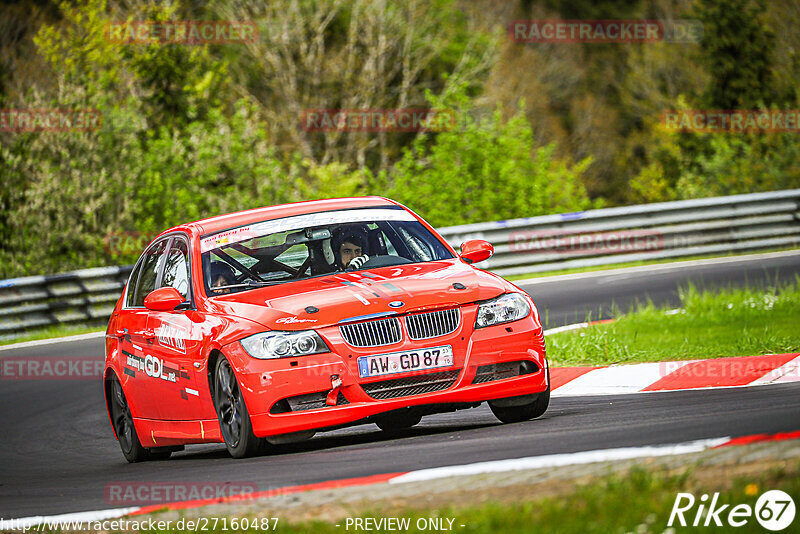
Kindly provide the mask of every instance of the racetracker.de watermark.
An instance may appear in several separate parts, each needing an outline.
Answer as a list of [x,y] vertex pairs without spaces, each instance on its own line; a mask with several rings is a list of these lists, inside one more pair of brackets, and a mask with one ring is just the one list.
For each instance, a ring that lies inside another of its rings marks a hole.
[[592,254],[616,254],[634,252],[650,252],[664,249],[664,238],[661,232],[654,230],[629,230],[609,232],[578,234],[565,230],[542,230],[540,231],[521,231],[511,232],[509,236],[509,248],[511,252],[521,253]]
[[63,357],[13,357],[3,358],[0,362],[0,380],[96,380],[103,377],[104,361],[101,357],[95,356]]
[[659,362],[658,375],[662,378],[674,375],[684,382],[689,381],[697,383],[719,384],[739,381],[743,377],[761,376],[763,378],[771,379],[793,380],[800,377],[800,367],[788,367],[776,369],[771,369],[756,358],[744,357],[740,359],[735,358],[729,359],[698,361],[679,361]]
[[102,123],[100,110],[92,109],[59,109],[37,108],[35,109],[0,109],[0,132],[73,132],[98,130]]
[[697,20],[686,19],[680,20],[626,20],[620,19],[588,20],[574,19],[568,20],[554,19],[544,20],[515,20],[510,23],[508,29],[509,36],[513,41],[521,43],[645,43],[649,42],[698,43],[701,39],[704,32],[702,23]]
[[162,519],[151,516],[133,516],[135,518],[85,519],[68,514],[67,515],[43,517],[39,516],[7,520],[0,518],[0,531],[20,531],[24,534],[28,532],[112,532],[116,533],[127,532],[135,533],[146,532],[248,532],[252,531],[259,532],[278,531],[279,517],[227,517],[201,516],[196,518]]
[[103,239],[105,250],[112,255],[123,255],[140,254],[144,249],[158,234],[157,232],[153,233],[145,233],[133,231],[122,231],[120,232],[109,232]]
[[114,482],[106,484],[104,488],[104,498],[106,503],[115,506],[136,506],[184,501],[211,500],[225,500],[258,492],[258,485],[254,482],[224,482]]
[[669,110],[662,113],[661,120],[661,126],[666,130],[672,132],[721,133],[800,133],[800,109],[788,110],[757,110]]
[[105,28],[104,34],[108,42],[116,44],[174,44],[191,45],[245,43],[255,43],[258,37],[258,28],[255,22],[251,21],[162,21],[143,20],[139,21],[116,21],[108,23]]
[[303,111],[300,118],[301,122],[301,129],[306,131],[325,132],[341,131],[346,132],[407,132],[430,131],[446,131],[453,130],[456,125],[456,119],[455,112],[451,110],[436,110],[417,108],[400,108],[396,109],[311,109]]

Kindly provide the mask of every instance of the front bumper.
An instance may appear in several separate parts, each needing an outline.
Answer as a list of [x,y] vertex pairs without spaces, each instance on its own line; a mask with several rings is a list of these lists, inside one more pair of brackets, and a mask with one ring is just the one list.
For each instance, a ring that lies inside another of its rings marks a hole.
[[[395,345],[360,349],[346,345],[336,326],[317,330],[334,352],[310,356],[272,360],[260,360],[250,357],[237,342],[226,346],[223,350],[236,372],[251,419],[254,435],[261,437],[338,426],[397,409],[437,404],[476,403],[488,400],[539,393],[547,389],[545,348],[542,328],[533,314],[520,321],[473,330],[477,306],[462,307],[462,320],[458,329],[451,334],[421,341],[412,341],[405,336],[403,341]],[[367,379],[359,378],[356,359],[360,356],[432,347],[451,344],[454,355],[454,365],[450,367]],[[392,380],[398,382],[435,373],[447,374],[453,378],[444,389],[381,399],[369,395],[362,385]],[[284,399],[316,395],[328,396],[332,405],[322,405],[315,408],[276,414],[276,404]],[[505,363],[511,368],[520,361],[528,374],[475,383],[479,367],[484,373],[488,366]]]

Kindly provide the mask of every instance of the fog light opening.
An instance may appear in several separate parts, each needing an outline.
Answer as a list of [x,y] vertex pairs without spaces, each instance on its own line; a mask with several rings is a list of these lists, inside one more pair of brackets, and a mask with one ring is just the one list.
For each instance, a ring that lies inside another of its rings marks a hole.
[[527,360],[520,362],[520,366],[519,373],[521,375],[532,374],[538,372],[539,368],[534,362]]

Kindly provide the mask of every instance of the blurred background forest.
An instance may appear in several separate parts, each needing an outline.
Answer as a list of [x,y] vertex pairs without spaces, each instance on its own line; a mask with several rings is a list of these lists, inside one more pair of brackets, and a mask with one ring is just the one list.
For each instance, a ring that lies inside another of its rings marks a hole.
[[[589,208],[800,187],[800,144],[797,134],[697,134],[669,132],[658,126],[662,111],[670,109],[800,109],[800,3],[794,0],[290,0],[258,2],[231,0],[152,2],[91,0],[76,2],[0,0],[0,109],[97,108],[102,114],[102,128],[89,132],[0,132],[0,278],[133,262],[139,249],[109,246],[109,236],[152,235],[172,225],[221,213],[303,199],[374,194],[395,198],[439,226],[581,210]],[[513,19],[694,19],[702,22],[705,34],[699,43],[527,44],[512,42],[506,30]],[[259,33],[256,42],[192,46],[169,44],[116,44],[104,32],[107,22],[125,20],[255,20]],[[459,128],[441,132],[313,132],[300,128],[300,117],[306,109],[372,109],[443,108],[459,113]]]

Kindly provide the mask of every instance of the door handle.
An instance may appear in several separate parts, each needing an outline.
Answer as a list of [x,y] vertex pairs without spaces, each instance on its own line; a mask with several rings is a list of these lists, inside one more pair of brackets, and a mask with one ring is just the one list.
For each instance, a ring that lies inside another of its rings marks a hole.
[[115,332],[115,336],[120,339],[123,339],[128,333],[128,332],[127,328],[123,329],[117,329]]
[[145,331],[141,333],[145,340],[149,342],[153,342],[156,336],[155,337],[155,332],[152,330],[145,330]]

